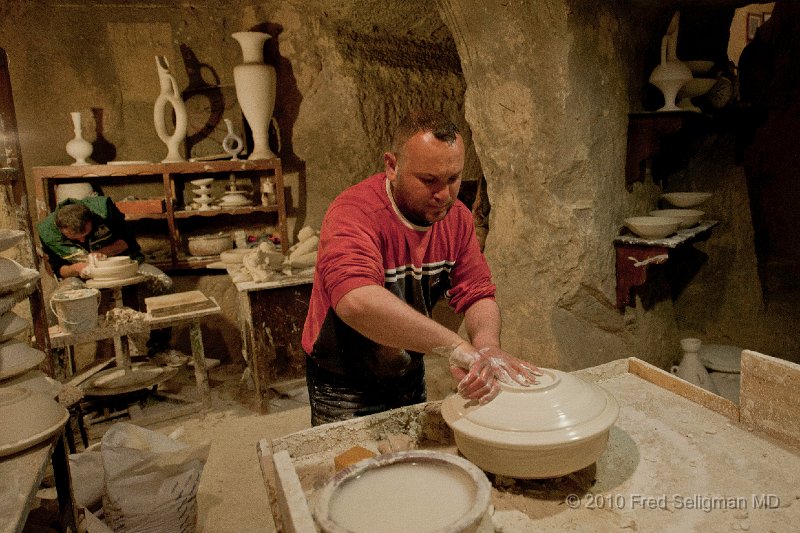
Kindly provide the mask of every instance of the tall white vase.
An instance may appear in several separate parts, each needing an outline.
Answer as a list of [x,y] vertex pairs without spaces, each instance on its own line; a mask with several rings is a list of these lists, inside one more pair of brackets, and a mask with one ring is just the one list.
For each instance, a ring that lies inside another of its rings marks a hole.
[[75,162],[71,165],[88,165],[87,158],[92,154],[93,148],[91,143],[83,138],[82,133],[82,122],[80,112],[71,112],[70,114],[73,122],[74,138],[68,141],[65,147],[67,154],[74,158]]
[[268,130],[275,104],[276,90],[276,75],[275,68],[263,63],[263,45],[270,36],[261,32],[236,32],[231,35],[241,45],[243,56],[243,63],[235,66],[233,70],[236,93],[240,107],[252,131],[254,146],[253,150],[247,159],[271,159],[277,157],[270,149],[268,143]]
[[[166,158],[161,162],[181,162],[186,160],[181,156],[180,148],[186,136],[188,121],[186,109],[175,80],[169,70],[169,65],[165,56],[156,56],[156,61],[160,85],[160,93],[154,105],[154,123],[156,131],[161,141],[167,145],[168,151]],[[165,123],[165,113],[168,103],[172,106],[176,118],[174,131],[170,134]]]

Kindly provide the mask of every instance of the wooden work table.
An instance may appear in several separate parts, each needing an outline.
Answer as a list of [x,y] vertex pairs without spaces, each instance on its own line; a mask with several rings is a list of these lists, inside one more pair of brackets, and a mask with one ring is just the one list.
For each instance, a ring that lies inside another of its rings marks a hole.
[[52,348],[65,348],[77,344],[118,337],[123,338],[130,334],[144,332],[154,329],[160,329],[189,323],[190,329],[190,338],[198,396],[204,407],[209,409],[211,401],[202,335],[200,324],[202,318],[221,313],[221,308],[214,299],[210,298],[215,306],[200,310],[184,312],[158,318],[146,315],[143,321],[118,324],[101,320],[99,326],[89,331],[76,333],[66,332],[57,325],[51,327],[49,331]]
[[238,292],[239,317],[244,357],[252,374],[255,390],[255,400],[260,411],[267,412],[269,408],[269,386],[276,382],[305,377],[305,354],[301,345],[302,330],[307,313],[313,279],[313,273],[284,276],[276,280],[265,282],[239,282],[234,284]]

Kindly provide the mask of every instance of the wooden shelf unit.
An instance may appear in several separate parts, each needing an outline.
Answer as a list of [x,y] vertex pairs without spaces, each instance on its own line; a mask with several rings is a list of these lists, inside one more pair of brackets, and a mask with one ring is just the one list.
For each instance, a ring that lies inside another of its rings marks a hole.
[[[120,165],[42,166],[33,168],[36,192],[38,218],[43,220],[56,206],[55,187],[60,183],[88,182],[95,186],[119,184],[130,185],[131,180],[152,184],[160,182],[162,186],[165,211],[158,213],[129,213],[124,216],[130,221],[165,221],[169,238],[170,250],[170,260],[163,262],[151,261],[154,265],[168,270],[202,268],[211,262],[218,261],[218,257],[193,257],[183,251],[181,232],[187,228],[181,221],[195,217],[248,217],[248,220],[238,221],[233,226],[247,228],[246,221],[260,215],[274,215],[284,254],[288,251],[287,211],[285,190],[280,159],[250,160],[165,163],[140,163]],[[185,193],[193,187],[191,181],[204,178],[213,178],[218,182],[227,184],[231,175],[238,179],[249,180],[254,205],[237,207],[223,207],[201,211],[186,209]],[[262,205],[261,185],[268,180],[273,181],[275,204]],[[121,200],[104,191],[116,201]]]

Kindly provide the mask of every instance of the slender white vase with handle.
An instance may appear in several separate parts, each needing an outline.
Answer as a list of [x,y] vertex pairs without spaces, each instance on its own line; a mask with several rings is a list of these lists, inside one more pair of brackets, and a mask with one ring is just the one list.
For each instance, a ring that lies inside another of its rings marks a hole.
[[241,109],[252,131],[254,147],[248,159],[271,159],[277,157],[270,149],[268,145],[268,130],[275,104],[276,88],[276,73],[275,68],[263,62],[263,45],[270,36],[261,32],[236,32],[231,35],[241,45],[243,56],[243,63],[235,66],[233,71],[236,94]]
[[[186,137],[188,121],[185,105],[180,95],[175,78],[171,75],[166,57],[162,56],[156,56],[160,87],[160,93],[154,105],[154,125],[160,140],[166,144],[168,149],[168,154],[161,162],[180,162],[185,161],[180,152],[180,147]],[[172,134],[168,133],[165,121],[165,112],[167,104],[171,104],[175,114],[175,128]]]
[[88,165],[87,158],[92,154],[93,148],[91,143],[83,138],[82,133],[82,124],[80,112],[70,112],[73,124],[74,138],[67,142],[65,149],[68,154],[76,160],[72,165]]

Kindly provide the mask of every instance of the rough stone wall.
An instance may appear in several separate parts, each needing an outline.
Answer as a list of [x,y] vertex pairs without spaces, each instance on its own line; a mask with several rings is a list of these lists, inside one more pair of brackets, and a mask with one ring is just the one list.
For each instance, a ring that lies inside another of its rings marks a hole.
[[[270,32],[265,59],[278,70],[277,117],[285,175],[293,195],[292,234],[303,224],[318,227],[329,202],[343,189],[379,169],[389,130],[409,106],[433,104],[458,118],[469,146],[467,180],[486,175],[492,210],[486,253],[494,272],[504,319],[503,344],[508,350],[546,366],[575,370],[632,354],[663,367],[676,356],[678,334],[690,328],[730,338],[736,321],[711,326],[695,308],[687,316],[667,297],[645,310],[640,303],[620,314],[615,308],[614,238],[624,217],[650,210],[662,190],[649,179],[628,191],[623,186],[627,114],[638,110],[651,56],[673,11],[666,3],[558,0],[491,1],[459,0],[388,2],[377,0],[212,1],[131,3],[114,1],[92,3],[10,0],[0,7],[0,43],[9,53],[25,167],[69,163],[64,146],[72,135],[69,111],[82,111],[86,138],[108,141],[101,148],[118,160],[157,159],[167,151],[154,132],[152,110],[159,87],[153,56],[166,54],[180,88],[206,84],[224,98],[226,116],[237,118],[232,70],[242,54],[231,32],[252,29]],[[713,245],[721,249],[714,266],[720,273],[706,291],[724,286],[728,300],[753,297],[753,287],[740,282],[750,268],[746,213],[736,220],[740,230]],[[226,318],[235,316],[235,302],[221,276],[179,276],[179,288],[202,287],[224,304]],[[227,327],[210,333],[215,351],[224,344],[230,357],[238,360],[239,334]],[[734,176],[725,201],[741,206],[746,195],[733,167],[716,173],[720,184]],[[196,155],[216,152],[224,132],[217,131],[195,145]],[[209,103],[203,92],[185,95],[188,107],[201,113]],[[728,302],[724,316],[735,317],[735,306]],[[697,167],[713,164],[713,155]]]

